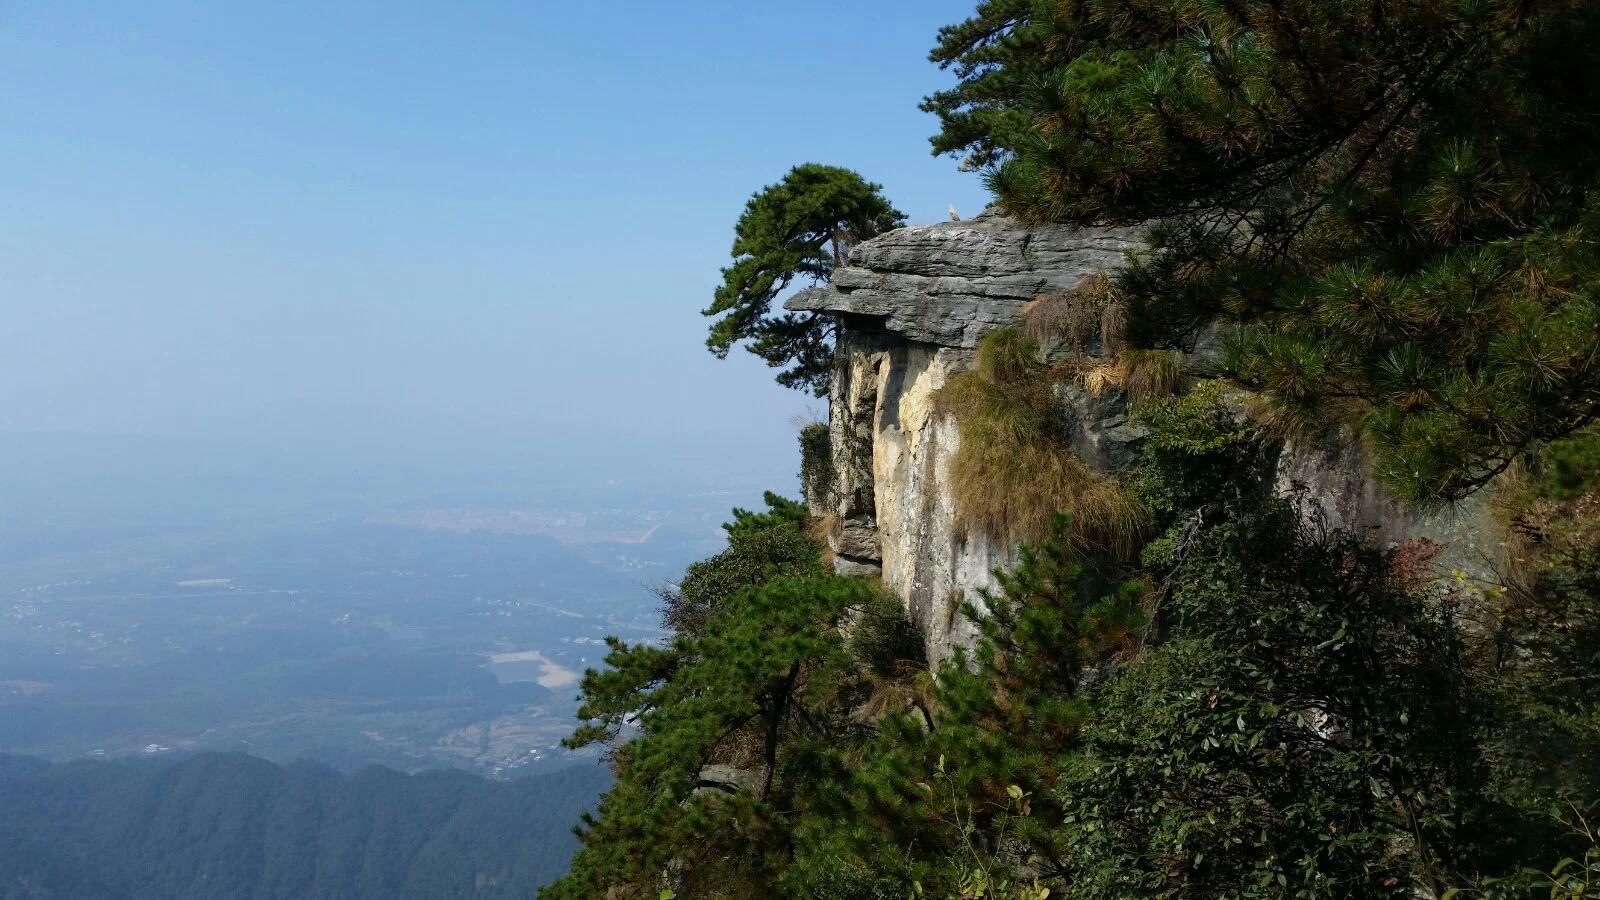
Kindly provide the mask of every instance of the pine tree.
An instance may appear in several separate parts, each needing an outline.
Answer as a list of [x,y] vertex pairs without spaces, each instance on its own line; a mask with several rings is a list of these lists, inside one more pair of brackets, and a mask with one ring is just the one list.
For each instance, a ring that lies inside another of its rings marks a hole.
[[[869,604],[873,589],[865,582],[835,576],[781,578],[738,595],[710,621],[701,636],[676,640],[671,651],[617,646],[607,658],[610,671],[589,673],[584,682],[586,704],[579,714],[600,720],[568,741],[573,747],[614,736],[625,721],[640,733],[616,749],[617,782],[594,816],[587,818],[571,876],[546,891],[549,898],[605,896],[611,886],[750,885],[753,892],[776,879],[772,869],[785,861],[783,816],[792,808],[792,785],[784,771],[793,764],[791,746],[852,729],[849,721],[828,712],[832,685],[848,679],[853,669],[837,630],[848,609]],[[712,764],[746,772],[748,781],[737,790],[700,784],[701,772]],[[666,673],[651,664],[670,651],[676,664]]]
[[957,75],[957,85],[925,97],[920,109],[938,116],[941,131],[930,139],[934,153],[961,156],[963,169],[983,169],[1001,162],[1026,140],[1033,123],[1023,102],[1038,79],[1047,76],[1054,57],[1051,48],[1054,20],[1048,5],[1034,0],[982,0],[969,20],[941,28],[935,48],[929,54],[930,61]]
[[1414,501],[1439,504],[1469,494],[1537,445],[1584,427],[1600,410],[1600,255],[1594,248],[1600,155],[1600,77],[1590,50],[1600,38],[1600,8],[1575,0],[1228,0],[1074,0],[1048,3],[990,0],[970,21],[943,31],[935,58],[954,64],[960,84],[930,99],[943,124],[936,150],[973,153],[1005,208],[1025,219],[1087,223],[1155,222],[1152,252],[1121,280],[1132,305],[1134,340],[1154,346],[1182,345],[1217,319],[1246,326],[1230,360],[1232,374],[1271,397],[1283,427],[1312,428],[1336,420],[1360,423],[1378,450],[1378,473]]
[[[570,747],[611,744],[617,779],[595,814],[585,818],[571,874],[540,895],[549,898],[605,897],[611,889],[647,890],[650,897],[669,887],[685,895],[767,896],[789,860],[794,816],[818,754],[864,739],[867,729],[850,715],[871,691],[872,672],[847,636],[847,624],[871,618],[881,601],[872,583],[823,573],[820,547],[804,533],[793,502],[769,494],[769,513],[736,510],[728,550],[691,568],[679,587],[678,618],[690,623],[665,646],[628,645],[612,637],[605,667],[585,673],[580,717],[586,721],[567,742]],[[701,783],[708,765],[739,775],[740,785]]]
[[782,181],[753,194],[735,227],[732,264],[722,270],[723,282],[704,314],[715,318],[706,344],[721,359],[740,341],[774,368],[785,367],[776,379],[786,386],[811,390],[819,396],[826,390],[832,370],[834,330],[830,317],[819,313],[786,313],[773,311],[773,305],[792,286],[813,286],[828,282],[853,245],[904,224],[904,216],[881,195],[881,185],[869,183],[851,169],[810,163],[794,167]]
[[[1062,515],[1046,539],[1022,550],[1015,570],[997,572],[998,590],[983,592],[963,609],[980,630],[974,654],[960,653],[941,669],[930,707],[885,718],[879,738],[861,749],[837,754],[829,776],[818,779],[812,802],[814,817],[802,825],[800,857],[789,877],[796,896],[821,896],[817,882],[834,884],[835,896],[903,895],[915,882],[932,896],[1028,896],[1034,881],[1019,874],[1027,869],[1045,880],[1066,869],[1058,844],[1061,809],[1051,789],[1078,751],[1080,731],[1093,710],[1085,685],[1096,669],[1130,648],[1141,620],[1139,584],[1129,583],[1103,597],[1091,589],[1070,549],[1073,529]],[[855,882],[863,893],[845,894],[836,885]]]
[[690,565],[677,585],[657,591],[663,602],[663,624],[681,637],[700,634],[709,620],[741,591],[757,587],[777,577],[821,574],[821,547],[805,530],[807,519],[804,505],[767,491],[764,498],[769,510],[760,513],[734,508],[732,521],[723,526],[729,537],[728,548],[712,557]]

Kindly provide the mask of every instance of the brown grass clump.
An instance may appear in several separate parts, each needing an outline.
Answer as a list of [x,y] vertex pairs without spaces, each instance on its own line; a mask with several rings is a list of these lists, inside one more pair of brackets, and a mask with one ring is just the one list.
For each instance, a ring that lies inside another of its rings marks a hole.
[[821,563],[824,571],[832,571],[835,563],[835,554],[832,548],[837,545],[842,529],[842,517],[836,512],[829,512],[811,518],[807,523],[804,530],[821,548]]
[[902,714],[914,710],[923,713],[926,720],[931,721],[932,713],[937,707],[934,677],[925,664],[920,667],[907,662],[901,670],[893,675],[866,673],[865,678],[870,691],[865,701],[853,712],[852,717],[861,722],[874,723],[891,714]]
[[1127,316],[1126,304],[1114,283],[1101,272],[1084,277],[1072,290],[1064,293],[1040,295],[1023,309],[1023,336],[1037,346],[1049,349],[1066,346],[1079,358],[1086,354],[1089,339],[1098,337],[1102,354],[1115,354],[1122,348]]
[[1184,374],[1181,360],[1177,354],[1163,350],[1124,349],[1113,362],[1082,369],[1079,378],[1084,387],[1097,396],[1116,388],[1126,392],[1129,401],[1136,403],[1150,398],[1170,396],[1176,393],[1183,384]]
[[[1508,576],[1528,582],[1556,567],[1590,571],[1600,564],[1600,478],[1592,475],[1577,486],[1563,485],[1549,474],[1547,460],[1539,460],[1531,467],[1521,462],[1503,476],[1491,500],[1491,509],[1503,529],[1508,553]],[[1580,433],[1577,437],[1557,443],[1556,447],[1587,441],[1600,447],[1600,436]]]
[[994,332],[980,343],[974,368],[951,378],[939,395],[940,407],[956,418],[961,442],[951,462],[951,486],[959,530],[1005,540],[1030,541],[1045,537],[1054,514],[1064,511],[1071,515],[1075,549],[1090,555],[1124,557],[1134,552],[1149,521],[1145,510],[1122,485],[1085,465],[1073,452],[1063,430],[1049,374],[1038,361],[1037,345],[1015,327]]

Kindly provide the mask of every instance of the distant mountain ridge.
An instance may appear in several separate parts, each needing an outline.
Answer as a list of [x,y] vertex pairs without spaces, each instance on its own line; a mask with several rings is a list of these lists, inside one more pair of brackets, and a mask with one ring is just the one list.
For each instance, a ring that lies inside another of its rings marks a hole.
[[163,900],[181,898],[503,898],[532,896],[539,886],[563,874],[576,842],[569,829],[610,781],[602,766],[582,766],[510,782],[495,782],[451,770],[408,775],[375,766],[347,776],[313,764],[278,765],[243,754],[199,754],[176,762],[79,762],[54,765],[27,757],[0,754],[0,898],[7,900]]

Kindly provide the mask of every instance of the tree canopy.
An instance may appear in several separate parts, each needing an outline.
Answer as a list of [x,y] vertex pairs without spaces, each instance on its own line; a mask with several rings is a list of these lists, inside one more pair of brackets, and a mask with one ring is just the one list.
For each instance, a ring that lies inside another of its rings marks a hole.
[[904,216],[881,195],[881,188],[846,168],[809,163],[794,167],[779,183],[767,186],[752,196],[735,227],[732,264],[722,270],[722,281],[704,315],[715,317],[706,346],[721,359],[739,342],[774,368],[783,368],[776,378],[783,385],[823,394],[832,371],[834,328],[828,316],[815,312],[785,313],[772,307],[789,288],[814,286],[828,282],[853,245],[904,224]]
[[[612,743],[619,780],[594,816],[587,817],[571,874],[540,894],[547,898],[608,896],[608,891],[649,886],[653,897],[669,871],[684,895],[755,895],[778,879],[789,853],[800,788],[839,745],[857,741],[869,730],[849,713],[873,692],[874,672],[892,669],[904,641],[882,640],[901,619],[867,582],[824,573],[820,545],[804,533],[793,502],[769,494],[766,514],[735,510],[727,550],[692,567],[669,600],[666,618],[680,629],[666,646],[629,645],[612,638],[605,668],[585,673],[580,716],[587,720],[568,744]],[[870,623],[854,632],[880,637],[865,643],[846,637],[845,622]]]
[[1310,429],[1341,420],[1362,426],[1378,451],[1379,474],[1412,500],[1434,504],[1462,498],[1542,443],[1574,432],[1600,413],[1600,259],[1592,239],[1600,218],[1594,199],[1600,170],[1600,77],[1589,51],[1600,37],[1600,9],[1574,0],[1233,0],[989,1],[970,20],[944,30],[933,58],[955,69],[959,83],[925,102],[942,120],[935,151],[970,153],[1006,210],[1033,222],[1153,223],[1153,251],[1124,276],[1136,339],[1156,347],[1184,343],[1214,321],[1244,325],[1230,357],[1231,374],[1270,397],[1284,427]]

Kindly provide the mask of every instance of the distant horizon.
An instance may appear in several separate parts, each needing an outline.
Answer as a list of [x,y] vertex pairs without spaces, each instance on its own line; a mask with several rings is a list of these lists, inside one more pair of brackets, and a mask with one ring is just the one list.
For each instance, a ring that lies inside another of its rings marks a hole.
[[914,224],[978,213],[989,200],[979,177],[928,151],[937,120],[916,105],[953,78],[925,60],[939,27],[963,18],[964,2],[868,10],[846,3],[757,12],[723,1],[628,9],[597,27],[588,15],[503,1],[402,11],[372,1],[217,8],[188,1],[115,10],[20,2],[0,16],[0,124],[10,136],[0,155],[0,249],[0,432],[145,436],[323,448],[329,456],[468,456],[483,448],[549,447],[575,470],[669,459],[755,474],[793,468],[793,417],[826,404],[772,383],[773,371],[742,349],[719,361],[704,349],[708,306],[745,200],[797,164],[813,161],[852,167],[877,183]]

